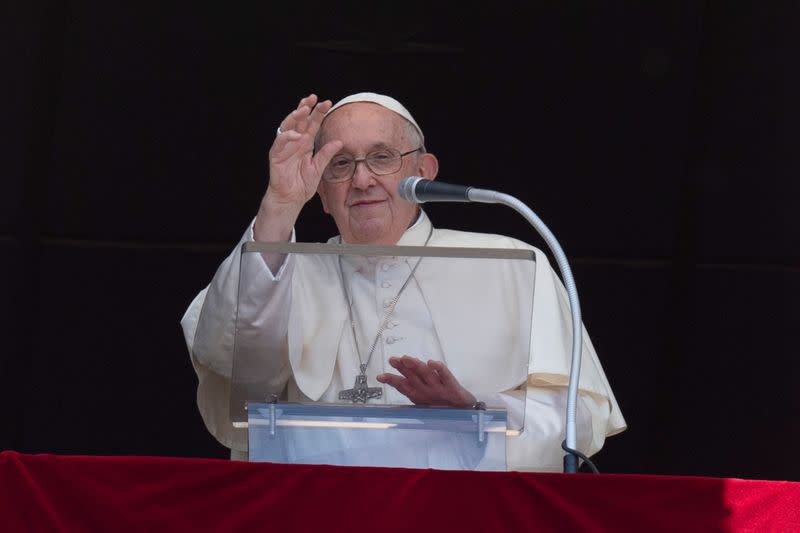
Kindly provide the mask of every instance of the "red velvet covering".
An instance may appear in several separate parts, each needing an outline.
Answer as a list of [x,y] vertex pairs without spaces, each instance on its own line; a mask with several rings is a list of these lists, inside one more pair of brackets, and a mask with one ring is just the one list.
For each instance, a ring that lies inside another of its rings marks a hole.
[[294,465],[256,464],[210,460],[139,457],[75,457],[0,453],[0,528],[4,531],[251,531],[352,531],[585,531],[800,531],[800,483],[703,478],[627,475],[490,473]]

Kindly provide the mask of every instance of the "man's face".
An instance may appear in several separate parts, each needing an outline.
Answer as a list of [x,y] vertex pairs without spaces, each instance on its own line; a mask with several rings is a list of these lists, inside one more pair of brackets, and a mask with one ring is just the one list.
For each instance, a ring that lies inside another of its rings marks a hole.
[[[436,173],[436,161],[433,155],[416,152],[402,158],[402,165],[399,171],[388,175],[375,175],[364,162],[357,164],[353,178],[344,182],[332,183],[322,180],[318,190],[325,212],[332,216],[344,241],[353,244],[394,245],[417,216],[417,206],[400,198],[397,190],[399,182],[407,176],[418,175],[433,179]],[[410,138],[405,119],[380,105],[369,103],[351,103],[338,109],[325,119],[320,136],[320,146],[334,139],[344,143],[340,153],[359,160],[377,149],[390,148],[403,153],[419,148],[416,139]]]

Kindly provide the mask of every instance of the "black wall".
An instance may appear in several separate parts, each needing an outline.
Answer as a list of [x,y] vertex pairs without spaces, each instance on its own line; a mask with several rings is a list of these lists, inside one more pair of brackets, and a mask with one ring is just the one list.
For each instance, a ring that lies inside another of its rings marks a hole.
[[[0,208],[1,447],[27,452],[225,457],[226,452],[205,430],[195,407],[195,379],[177,321],[195,294],[205,285],[255,213],[266,185],[265,156],[279,121],[310,91],[334,100],[363,89],[391,94],[406,104],[425,130],[428,148],[440,157],[442,179],[511,192],[531,206],[558,236],[573,263],[586,323],[631,429],[609,441],[596,460],[602,471],[800,479],[800,466],[783,452],[800,446],[800,365],[794,331],[800,321],[800,224],[795,208],[798,199],[800,86],[796,72],[798,8],[769,3],[658,2],[542,2],[526,7],[503,3],[308,3],[279,7],[171,5],[154,7],[90,1],[0,7],[4,80],[0,95],[3,150]],[[499,207],[433,205],[427,210],[437,225],[508,234],[544,246],[518,216]],[[336,231],[315,200],[300,216],[298,239],[320,242]]]

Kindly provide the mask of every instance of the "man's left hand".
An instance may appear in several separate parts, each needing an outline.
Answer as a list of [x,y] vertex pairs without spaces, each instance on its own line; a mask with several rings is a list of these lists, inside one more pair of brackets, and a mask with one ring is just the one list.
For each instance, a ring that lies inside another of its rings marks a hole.
[[390,357],[388,363],[402,375],[384,373],[377,376],[377,381],[390,385],[406,396],[414,403],[420,405],[467,407],[473,406],[478,399],[460,384],[443,362],[430,360],[426,363],[414,357],[406,355],[401,357]]

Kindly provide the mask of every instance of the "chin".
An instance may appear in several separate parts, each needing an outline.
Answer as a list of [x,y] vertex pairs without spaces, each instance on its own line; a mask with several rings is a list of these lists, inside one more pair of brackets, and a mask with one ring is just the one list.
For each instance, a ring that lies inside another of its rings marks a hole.
[[[388,244],[387,237],[390,232],[391,226],[387,221],[379,219],[370,220],[352,223],[350,227],[354,242],[366,244]],[[390,243],[394,244],[399,238]]]

